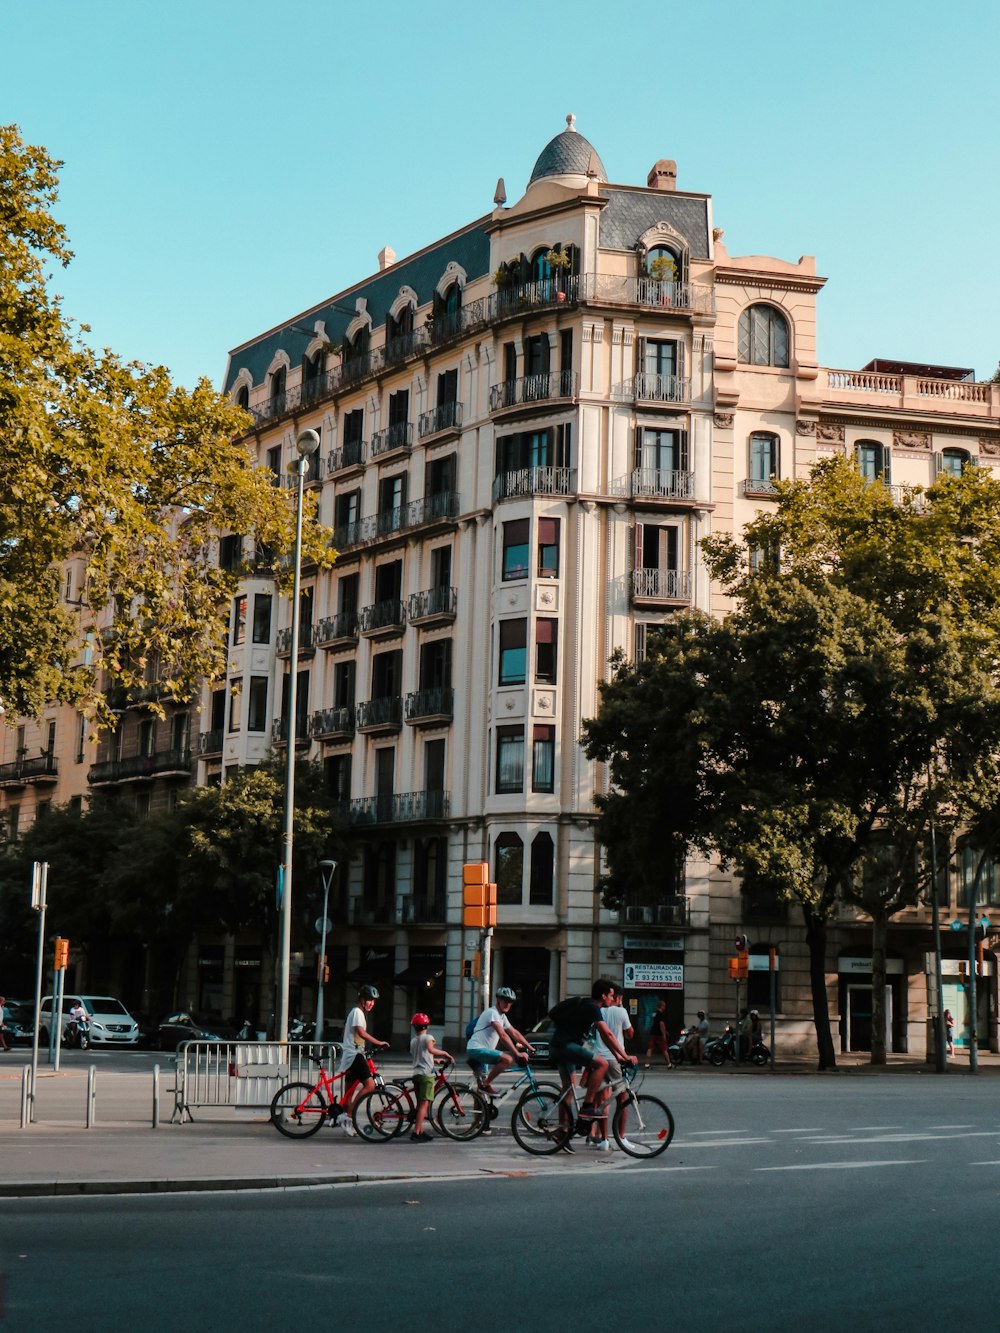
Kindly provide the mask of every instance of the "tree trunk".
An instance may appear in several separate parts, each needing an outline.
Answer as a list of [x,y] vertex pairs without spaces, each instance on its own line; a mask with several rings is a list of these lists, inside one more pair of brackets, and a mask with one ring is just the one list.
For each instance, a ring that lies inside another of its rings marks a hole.
[[836,1069],[836,1055],[831,1031],[826,984],[826,955],[827,925],[825,917],[814,914],[803,904],[806,929],[806,937],[810,954],[810,978],[818,1053],[818,1070]]
[[871,1065],[886,1065],[886,1007],[885,1003],[886,983],[886,952],[888,919],[884,911],[873,912],[872,941],[872,1004]]

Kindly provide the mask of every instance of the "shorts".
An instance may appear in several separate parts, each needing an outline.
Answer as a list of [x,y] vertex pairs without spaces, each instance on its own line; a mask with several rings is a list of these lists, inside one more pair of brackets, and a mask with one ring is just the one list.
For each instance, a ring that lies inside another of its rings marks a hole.
[[659,1053],[666,1053],[669,1045],[668,1039],[658,1035],[651,1035],[650,1040],[650,1048]]
[[561,1045],[551,1044],[551,1057],[562,1077],[569,1077],[577,1066],[582,1066],[589,1069],[595,1058],[595,1052],[590,1048],[574,1042],[569,1042]]
[[344,1073],[344,1083],[346,1087],[354,1082],[364,1083],[372,1076],[367,1059],[360,1051],[354,1058],[351,1064]]
[[606,1060],[608,1065],[608,1079],[617,1079],[622,1078],[622,1068],[620,1063],[617,1058],[609,1053],[602,1053],[602,1058]]
[[414,1073],[412,1077],[415,1097],[418,1102],[429,1101],[433,1099],[435,1080],[434,1076],[424,1073]]
[[504,1052],[497,1048],[469,1048],[466,1053],[466,1059],[470,1065],[480,1064],[491,1065],[499,1063],[504,1058]]

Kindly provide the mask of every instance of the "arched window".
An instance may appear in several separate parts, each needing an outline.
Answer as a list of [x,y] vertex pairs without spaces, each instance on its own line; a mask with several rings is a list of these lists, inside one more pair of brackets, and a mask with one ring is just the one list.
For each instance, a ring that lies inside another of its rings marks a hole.
[[770,366],[787,368],[789,364],[789,327],[786,319],[775,307],[759,304],[748,307],[740,316],[738,330],[738,358],[741,363],[763,366]]
[[855,456],[858,469],[864,479],[868,481],[882,480],[888,485],[890,481],[890,452],[888,447],[878,441],[863,439],[856,442],[855,449]]
[[272,373],[270,384],[270,402],[274,410],[281,410],[284,398],[286,385],[286,370],[284,366],[280,366]]
[[249,390],[248,386],[244,384],[239,389],[236,396],[236,405],[245,410],[249,410]]
[[974,465],[972,458],[967,450],[959,448],[946,448],[936,458],[938,473],[954,476],[960,476],[967,467]]
[[549,906],[553,903],[554,869],[554,845],[551,835],[546,832],[541,832],[532,840],[530,873],[529,904]]
[[530,262],[531,268],[531,280],[538,283],[544,283],[552,277],[552,268],[548,259],[548,249],[541,249],[534,254]]
[[497,885],[498,904],[520,905],[522,900],[523,862],[523,844],[521,838],[515,833],[506,832],[498,835],[494,845],[494,881]]
[[320,349],[311,357],[304,357],[302,367],[302,381],[304,397],[308,400],[318,393],[322,380],[324,364],[324,351]]
[[[771,994],[770,945],[766,943],[756,943],[751,945],[749,952],[749,969],[747,979],[747,1007],[757,1009],[762,1013],[771,1013]],[[775,946],[774,1001],[774,1009],[776,1013],[781,1011],[781,983],[779,950]]]

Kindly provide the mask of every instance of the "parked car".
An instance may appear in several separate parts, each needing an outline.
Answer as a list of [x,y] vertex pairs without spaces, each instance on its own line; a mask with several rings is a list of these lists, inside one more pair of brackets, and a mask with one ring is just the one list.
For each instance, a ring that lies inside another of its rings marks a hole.
[[[119,999],[110,996],[72,994],[63,996],[61,1021],[59,1025],[60,1040],[68,1024],[70,1012],[77,1003],[81,1004],[90,1016],[89,1042],[92,1047],[109,1046],[123,1046],[136,1047],[138,1040],[138,1027],[134,1019]],[[42,1047],[48,1045],[52,1019],[53,996],[45,996],[42,1001],[39,1017],[39,1042]]]
[[12,999],[6,999],[4,1007],[4,1018],[7,1037],[11,1045],[31,1045],[34,1033],[34,1002]]
[[555,1067],[551,1055],[551,1039],[554,1028],[554,1021],[548,1017],[544,1017],[525,1034],[537,1051],[531,1059],[531,1064],[547,1067]]
[[214,1016],[193,1013],[186,1011],[181,1011],[161,1019],[158,1030],[159,1049],[168,1050],[176,1050],[181,1043],[188,1041],[207,1041],[234,1040],[237,1034],[231,1025]]

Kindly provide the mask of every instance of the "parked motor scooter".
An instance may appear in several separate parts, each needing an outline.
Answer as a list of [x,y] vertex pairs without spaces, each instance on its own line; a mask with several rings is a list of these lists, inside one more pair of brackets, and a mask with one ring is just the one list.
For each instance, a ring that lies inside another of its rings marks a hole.
[[706,1044],[705,1054],[701,1060],[695,1060],[693,1056],[693,1040],[697,1035],[697,1030],[694,1027],[680,1030],[677,1041],[669,1045],[669,1055],[671,1062],[675,1067],[684,1064],[691,1064],[704,1063],[708,1057],[708,1048],[711,1044],[711,1038]]
[[[708,1058],[714,1067],[721,1067],[728,1059],[736,1063],[736,1033],[731,1024],[727,1025],[722,1037],[711,1043],[707,1049]],[[768,1064],[770,1057],[770,1050],[761,1039],[752,1043],[748,1056],[742,1061],[759,1067]]]
[[88,1050],[90,1046],[89,1027],[89,1019],[81,1019],[71,1018],[67,1024],[62,1036],[62,1043],[65,1048],[72,1049]]
[[310,1039],[312,1034],[311,1030],[315,1025],[306,1021],[305,1016],[298,1016],[289,1022],[288,1034],[289,1040],[301,1041]]

